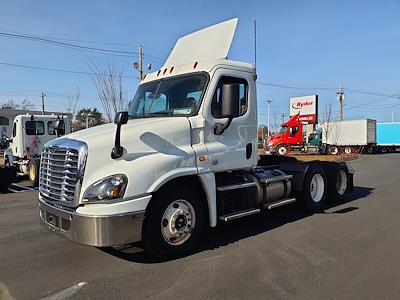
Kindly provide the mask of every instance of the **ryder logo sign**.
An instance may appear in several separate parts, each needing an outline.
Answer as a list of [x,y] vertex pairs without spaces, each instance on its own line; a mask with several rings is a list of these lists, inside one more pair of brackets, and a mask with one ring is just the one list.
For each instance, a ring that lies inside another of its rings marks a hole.
[[318,111],[318,95],[312,95],[308,96],[305,96],[290,98],[290,116],[294,116],[300,112],[300,121],[303,122],[312,124],[317,123]]

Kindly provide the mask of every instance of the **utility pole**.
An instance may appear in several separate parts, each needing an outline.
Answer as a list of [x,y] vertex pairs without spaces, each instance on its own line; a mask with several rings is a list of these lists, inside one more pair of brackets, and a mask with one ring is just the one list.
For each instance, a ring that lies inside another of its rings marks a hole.
[[87,115],[86,113],[86,129],[89,128],[89,117],[93,117],[92,116],[89,112]]
[[343,111],[344,103],[343,103],[345,98],[344,94],[344,90],[342,84],[340,84],[337,93],[337,99],[340,103],[340,120],[343,121]]
[[274,101],[270,100],[267,100],[268,113],[267,118],[268,116],[267,120],[268,119],[267,123],[268,121],[268,138],[270,135],[270,104]]
[[138,62],[134,62],[134,68],[138,70],[140,75],[139,76],[140,82],[143,78],[143,49],[142,45],[139,45],[139,53],[138,51],[139,58]]
[[45,110],[44,97],[46,96],[42,91],[41,95],[41,99],[42,111],[42,115],[45,115]]

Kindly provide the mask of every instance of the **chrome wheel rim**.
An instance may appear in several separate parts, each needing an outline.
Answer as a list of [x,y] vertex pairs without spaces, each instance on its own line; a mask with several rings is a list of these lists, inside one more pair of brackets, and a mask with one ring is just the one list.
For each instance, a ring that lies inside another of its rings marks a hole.
[[32,182],[33,181],[35,180],[36,172],[35,168],[32,164],[31,167],[29,169],[29,178]]
[[324,191],[324,187],[325,185],[324,180],[321,174],[315,174],[312,178],[310,186],[310,194],[313,201],[317,203],[321,201],[323,197]]
[[352,151],[353,150],[349,147],[346,147],[344,150],[344,151],[346,154],[350,154]]
[[340,170],[337,174],[336,183],[336,188],[339,195],[343,195],[346,192],[347,188],[347,176],[345,171],[344,170]]
[[189,239],[192,234],[195,224],[196,220],[194,208],[188,201],[181,199],[173,202],[167,207],[162,217],[161,222],[161,232],[164,239],[167,243],[171,245],[176,246],[180,245],[184,243]]
[[279,147],[278,149],[278,153],[281,155],[286,155],[287,151],[285,147]]
[[337,152],[339,152],[337,147],[332,147],[330,153],[331,151],[331,154],[335,155],[339,153]]

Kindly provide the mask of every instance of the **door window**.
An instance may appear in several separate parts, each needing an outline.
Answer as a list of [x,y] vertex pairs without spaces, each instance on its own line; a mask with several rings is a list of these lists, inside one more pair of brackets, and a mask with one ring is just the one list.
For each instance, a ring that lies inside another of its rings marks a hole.
[[25,129],[26,135],[44,135],[45,131],[45,125],[43,121],[26,121],[25,124]]
[[235,83],[239,84],[240,108],[240,117],[246,113],[248,105],[248,84],[245,79],[225,76],[222,76],[219,81],[215,92],[212,101],[211,110],[213,117],[217,118],[221,118],[222,102],[222,97],[221,88],[223,84]]

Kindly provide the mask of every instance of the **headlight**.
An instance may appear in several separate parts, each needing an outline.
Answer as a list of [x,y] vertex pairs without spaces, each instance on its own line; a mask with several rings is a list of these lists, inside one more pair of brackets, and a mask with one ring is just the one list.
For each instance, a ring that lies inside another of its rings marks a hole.
[[113,175],[105,178],[93,184],[88,188],[86,190],[84,194],[84,202],[98,201],[107,200],[111,200],[121,198],[123,197],[128,181],[126,176],[121,174],[116,174],[118,175]]

